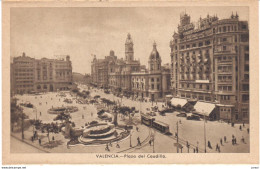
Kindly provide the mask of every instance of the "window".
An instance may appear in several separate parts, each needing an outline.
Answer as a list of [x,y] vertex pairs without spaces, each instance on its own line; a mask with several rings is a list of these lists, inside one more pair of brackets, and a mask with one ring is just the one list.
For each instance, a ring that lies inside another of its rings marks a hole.
[[199,45],[199,47],[203,46],[203,42],[200,42]]
[[202,84],[200,84],[199,88],[202,89]]
[[245,46],[245,51],[249,51],[249,46]]
[[186,48],[190,48],[190,45],[186,45]]
[[247,29],[247,25],[242,25],[242,29],[246,30]]
[[228,91],[232,91],[232,86],[228,86]]
[[161,81],[159,80],[161,79],[157,78],[157,82]]
[[249,65],[247,63],[244,67],[244,71],[249,71]]
[[161,85],[157,84],[157,90],[160,90],[160,86]]
[[249,74],[244,74],[244,78],[245,80],[249,80]]
[[215,28],[213,28],[213,33],[215,33]]
[[182,46],[181,45],[181,49],[184,49],[186,47]]
[[247,34],[242,34],[241,37],[241,42],[248,42],[249,40],[249,35]]
[[154,89],[154,84],[150,85],[152,86],[152,89]]
[[154,82],[154,78],[151,78],[151,82]]
[[210,40],[208,40],[204,43],[207,45],[210,45]]
[[242,95],[242,101],[249,101],[249,95]]
[[196,43],[194,43],[193,42],[192,47],[196,47]]
[[211,89],[210,88],[208,84],[207,86],[207,90]]
[[223,51],[226,51],[227,50],[226,46],[223,46]]
[[225,42],[227,41],[227,38],[223,38],[222,41]]
[[219,32],[221,32],[221,27],[219,27]]
[[226,26],[223,27],[223,32],[226,32]]
[[228,33],[230,30],[230,26],[228,26]]
[[245,61],[249,61],[249,54],[245,54]]
[[249,84],[244,84],[242,85],[243,91],[249,91]]

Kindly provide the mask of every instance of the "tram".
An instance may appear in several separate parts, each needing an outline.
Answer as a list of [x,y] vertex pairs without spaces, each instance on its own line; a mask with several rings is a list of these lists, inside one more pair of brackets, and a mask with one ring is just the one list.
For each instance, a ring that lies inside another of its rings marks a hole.
[[155,128],[157,130],[165,134],[168,133],[169,133],[169,125],[163,122],[156,120],[154,120],[156,119],[152,117],[143,113],[141,113],[141,123],[149,127]]

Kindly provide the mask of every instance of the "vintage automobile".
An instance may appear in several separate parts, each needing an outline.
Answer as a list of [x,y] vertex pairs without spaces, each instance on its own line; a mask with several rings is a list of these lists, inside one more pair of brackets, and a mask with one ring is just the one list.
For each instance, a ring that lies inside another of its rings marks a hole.
[[193,115],[187,116],[187,120],[195,120],[200,121],[200,116],[192,114]]
[[182,117],[186,117],[187,116],[186,113],[180,113],[175,116]]
[[173,108],[165,108],[160,111],[162,113],[173,113],[175,109]]

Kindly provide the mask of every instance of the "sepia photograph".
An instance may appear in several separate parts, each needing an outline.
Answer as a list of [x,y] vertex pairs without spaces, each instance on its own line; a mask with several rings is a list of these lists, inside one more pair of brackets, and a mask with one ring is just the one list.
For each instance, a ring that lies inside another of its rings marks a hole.
[[9,64],[9,77],[8,100],[10,107],[10,119],[4,119],[10,127],[9,136],[10,154],[43,154],[50,153],[69,154],[73,153],[84,154],[95,154],[96,159],[113,158],[135,158],[136,154],[145,153],[146,160],[156,158],[166,159],[168,154],[176,153],[191,154],[250,154],[252,134],[251,130],[252,110],[257,115],[257,109],[251,110],[250,84],[251,76],[250,61],[254,60],[251,54],[251,45],[249,36],[251,33],[250,6],[161,6],[119,6],[55,7],[11,7],[9,15],[10,33],[10,53],[8,61],[2,64]]

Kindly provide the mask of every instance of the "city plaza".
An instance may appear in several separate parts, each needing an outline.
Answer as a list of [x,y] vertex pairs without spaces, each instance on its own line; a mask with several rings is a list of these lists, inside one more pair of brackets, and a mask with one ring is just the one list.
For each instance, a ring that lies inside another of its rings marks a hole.
[[[207,144],[206,152],[212,153],[216,153],[215,148],[217,143],[220,147],[220,153],[234,153],[238,152],[243,153],[249,152],[249,133],[247,132],[248,124],[244,124],[245,126],[240,130],[241,124],[237,124],[233,127],[229,124],[218,121],[206,121],[205,124],[206,133],[204,133],[204,123],[203,119],[199,121],[187,120],[183,117],[176,116],[179,112],[175,111],[162,116],[157,112],[155,118],[169,125],[169,129],[172,135],[167,135],[162,133],[155,129],[142,124],[140,121],[141,117],[139,110],[144,113],[149,109],[154,106],[162,107],[166,103],[162,102],[143,102],[137,101],[124,97],[120,98],[115,96],[112,94],[106,94],[103,89],[91,88],[90,91],[90,98],[98,95],[102,98],[106,98],[110,100],[114,100],[122,106],[126,105],[131,107],[135,107],[138,111],[133,118],[133,128],[130,135],[119,141],[113,142],[109,146],[109,151],[106,150],[106,144],[94,145],[74,144],[76,145],[67,145],[69,139],[64,137],[64,135],[60,132],[57,134],[50,133],[50,138],[54,136],[56,145],[48,148],[48,139],[46,133],[39,133],[42,142],[40,146],[36,139],[33,143],[31,139],[34,130],[32,126],[24,131],[24,143],[31,145],[38,151],[44,152],[59,153],[63,152],[72,153],[78,153],[82,152],[89,153],[113,152],[130,153],[153,153],[176,153],[177,149],[174,143],[176,143],[176,138],[173,133],[176,133],[176,125],[178,121],[179,142],[183,148],[178,150],[179,152],[188,153],[193,153],[197,146],[200,154],[201,153],[205,152],[205,134],[207,142],[210,141],[212,149],[208,148],[208,142]],[[68,106],[68,103],[62,102],[65,98],[59,96],[57,92],[51,92],[38,95],[28,94],[15,96],[18,100],[18,104],[26,102],[33,104],[35,108],[30,108],[24,107],[22,111],[32,119],[39,119],[46,123],[54,122],[55,115],[47,113],[49,108],[56,107]],[[65,92],[66,98],[74,100],[73,101],[72,105],[78,108],[77,112],[70,113],[71,119],[75,124],[76,129],[77,128],[83,127],[85,124],[94,120],[99,121],[101,120],[97,117],[97,108],[92,104],[79,104],[69,92]],[[16,139],[21,140],[21,132],[12,132],[11,143],[11,152],[16,152],[17,144],[24,144],[13,140]],[[128,118],[118,114],[118,124],[127,124]],[[233,145],[231,144],[232,134],[237,138],[237,144]],[[86,90],[90,87],[83,85],[79,85],[80,90]],[[227,139],[227,143],[223,142],[222,147],[219,139],[223,139],[225,135]],[[137,139],[139,137],[142,145],[137,145],[138,143]],[[190,146],[188,150],[186,146],[187,141]],[[241,140],[242,136],[245,140],[244,144]],[[150,142],[151,138],[154,142],[154,144]],[[116,146],[118,143],[119,147]]]

